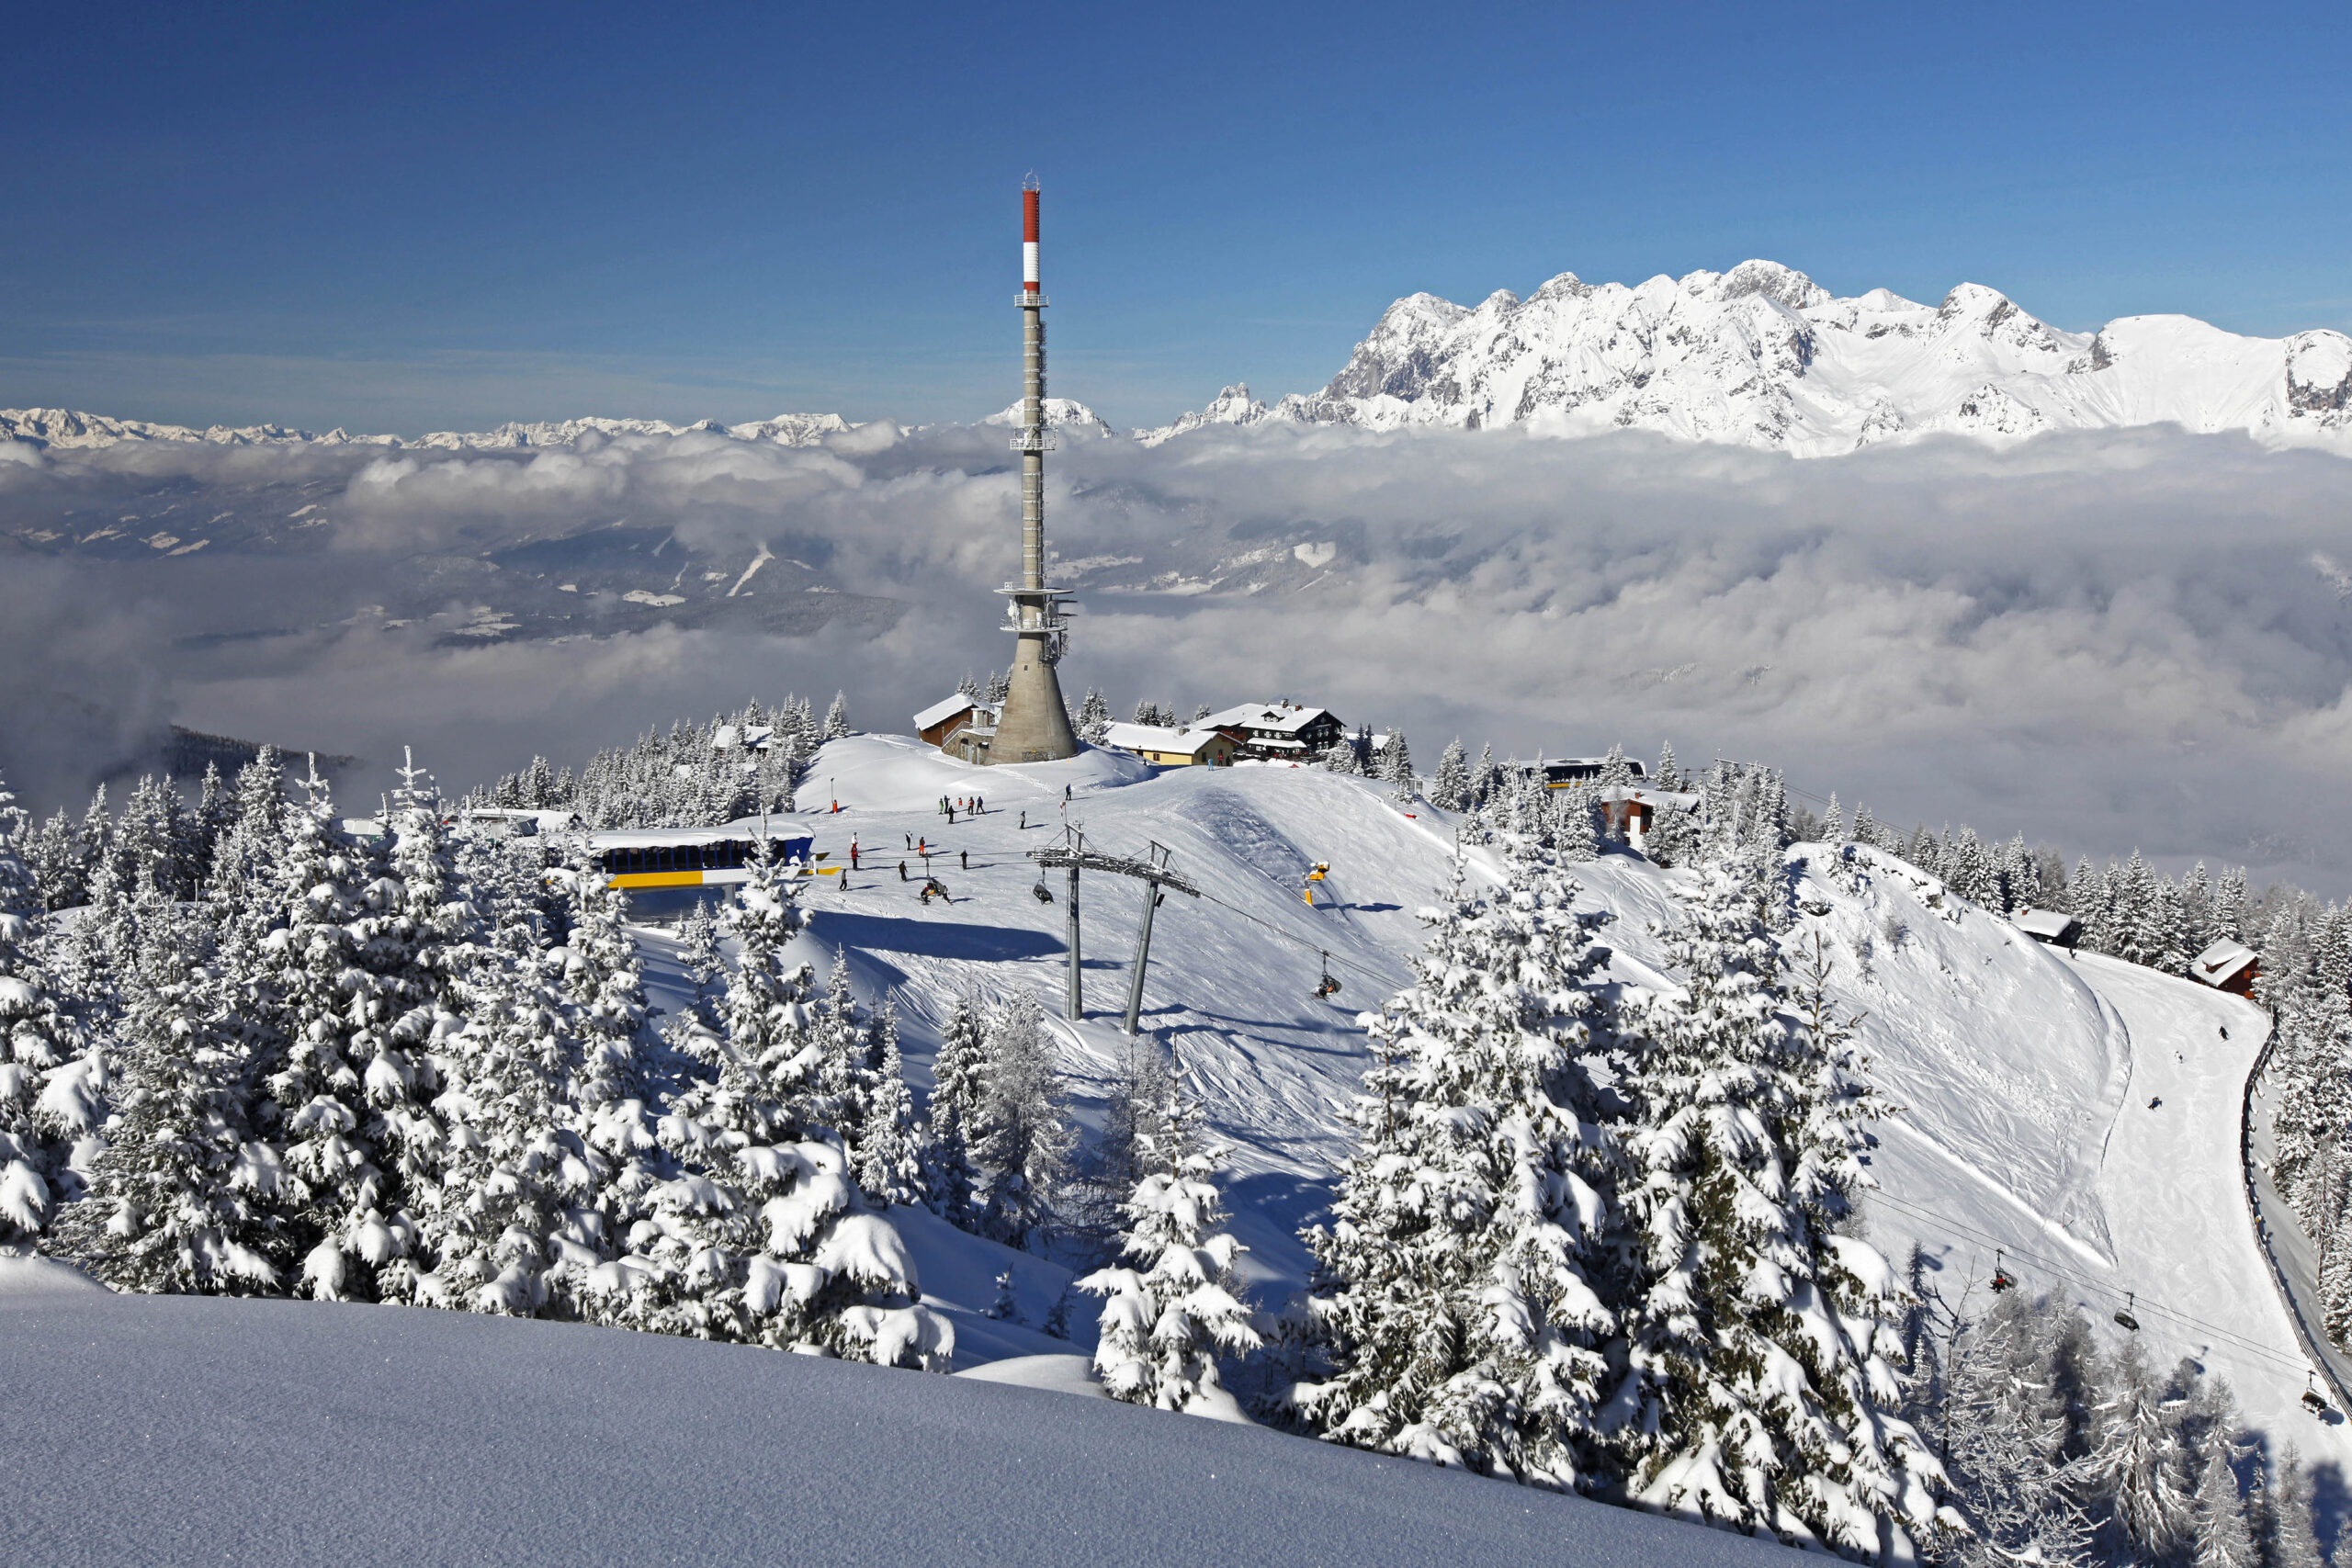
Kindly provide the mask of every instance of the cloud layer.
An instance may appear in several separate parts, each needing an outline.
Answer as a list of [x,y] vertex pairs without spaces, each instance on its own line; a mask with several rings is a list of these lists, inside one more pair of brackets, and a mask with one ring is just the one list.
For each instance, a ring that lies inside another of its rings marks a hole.
[[[1273,428],[1200,434],[1157,447],[1074,438],[1054,460],[1048,528],[1087,604],[1065,681],[1181,705],[1291,694],[1408,733],[1424,767],[1452,736],[1528,753],[1629,748],[1762,759],[1901,820],[1966,821],[2095,852],[2228,859],[2352,890],[2352,836],[2335,802],[2352,756],[2352,462],[2163,429],[2051,437],[2001,450],[1955,440],[1810,462],[1627,434],[1565,442],[1504,432],[1393,434]],[[964,672],[1004,660],[992,590],[1016,565],[1015,483],[999,430],[876,428],[809,450],[689,434],[521,456],[119,447],[0,465],[0,536],[175,492],[250,508],[313,496],[332,525],[181,559],[97,559],[60,541],[0,558],[0,763],[40,791],[62,792],[112,743],[166,715],[194,727],[384,758],[413,739],[458,783],[547,753],[569,761],[646,726],[761,694],[847,690],[863,725],[888,729]],[[614,525],[661,529],[718,578],[763,550],[810,575],[792,590],[894,601],[907,610],[794,637],[718,624],[451,646],[448,623],[498,604],[514,577],[441,573],[437,613],[389,630],[364,612],[388,574]]]

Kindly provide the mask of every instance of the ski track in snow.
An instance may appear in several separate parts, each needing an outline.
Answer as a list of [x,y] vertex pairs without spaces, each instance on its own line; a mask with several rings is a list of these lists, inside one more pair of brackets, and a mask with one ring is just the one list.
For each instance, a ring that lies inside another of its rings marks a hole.
[[[1357,1015],[1401,987],[1425,934],[1415,916],[1448,882],[1452,821],[1426,807],[1408,818],[1375,782],[1283,766],[1159,771],[1100,751],[1060,763],[974,769],[910,739],[863,735],[825,748],[803,793],[825,865],[845,864],[853,833],[865,852],[845,892],[831,875],[808,884],[813,962],[845,950],[862,994],[896,998],[910,1073],[925,1089],[940,1023],[958,988],[1035,991],[1060,1042],[1076,1115],[1091,1125],[1126,1041],[1120,1028],[1141,893],[1125,879],[1088,874],[1082,895],[1087,1019],[1062,1020],[1064,874],[1042,877],[1056,902],[1035,899],[1039,873],[1023,852],[1059,840],[1064,813],[1102,851],[1137,855],[1156,840],[1220,908],[1170,893],[1158,913],[1144,1001],[1144,1034],[1176,1048],[1218,1135],[1231,1144],[1227,1197],[1261,1305],[1302,1287],[1310,1261],[1295,1233],[1318,1215],[1347,1144],[1334,1118],[1368,1064]],[[1860,1025],[1873,1079],[1895,1108],[1870,1156],[1882,1192],[1866,1202],[1871,1237],[1897,1261],[1916,1240],[1938,1288],[1983,1306],[1996,1245],[2028,1288],[2068,1294],[2106,1328],[2130,1292],[2155,1361],[2192,1355],[2235,1387],[2253,1430],[2352,1466],[2352,1443],[2299,1409],[2302,1360],[2258,1251],[2240,1193],[2236,1134],[2240,1087],[2262,1039],[2258,1010],[2192,984],[2094,956],[2073,961],[1948,894],[1932,876],[1871,851],[1837,876],[1823,845],[1790,851],[1800,914],[1793,936],[1822,931],[1834,957],[1833,992]],[[910,1235],[931,1297],[957,1315],[960,1364],[1070,1349],[1033,1331],[981,1319],[998,1268],[1013,1267],[1027,1322],[1040,1323],[1067,1271],[917,1219]],[[1592,904],[1618,917],[1600,934],[1621,984],[1662,985],[1653,923],[1671,917],[1678,874],[1612,854],[1576,871]],[[927,838],[954,901],[922,907],[910,837]],[[673,945],[650,932],[652,991],[664,1007],[679,997]],[[1309,908],[1299,896],[1306,869],[1329,860],[1328,906]],[[988,814],[948,825],[936,802],[978,792]],[[1313,997],[1323,949],[1344,989],[1329,1003]],[[1498,874],[1487,852],[1472,852],[1473,876]]]

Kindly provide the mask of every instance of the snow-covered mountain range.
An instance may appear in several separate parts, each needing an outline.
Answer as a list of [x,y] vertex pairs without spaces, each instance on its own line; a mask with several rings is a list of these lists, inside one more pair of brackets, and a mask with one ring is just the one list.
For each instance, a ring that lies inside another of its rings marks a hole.
[[828,434],[844,433],[855,427],[837,414],[786,413],[765,420],[726,425],[710,419],[679,426],[655,420],[584,417],[556,422],[506,423],[484,433],[435,432],[413,440],[390,434],[355,434],[339,428],[322,434],[273,424],[241,427],[214,425],[205,430],[58,409],[0,410],[0,441],[15,440],[58,449],[98,447],[127,442],[199,443],[230,446],[369,446],[394,448],[456,450],[510,450],[575,446],[585,436],[647,435],[673,437],[693,433],[714,433],[740,440],[769,442],[788,446],[813,446]]
[[[1854,299],[1834,297],[1800,271],[1754,259],[1729,270],[1595,286],[1564,272],[1524,299],[1500,289],[1472,309],[1421,292],[1396,300],[1327,387],[1267,404],[1236,383],[1204,408],[1133,435],[1150,446],[1208,426],[1325,423],[1374,429],[1518,427],[1566,436],[1626,428],[1815,457],[1943,433],[1998,442],[2047,432],[2174,423],[2194,433],[2243,432],[2268,444],[2352,446],[2352,337],[2322,329],[2275,339],[2236,335],[2185,315],[2124,316],[2088,334],[2063,331],[2029,315],[1997,290],[1964,282],[1930,307],[1878,288]],[[791,413],[744,423],[594,418],[503,424],[486,433],[435,432],[415,439],[262,425],[202,429],[49,409],[0,410],[0,441],[68,449],[134,442],[383,446],[412,449],[506,450],[571,446],[589,437],[713,435],[804,447],[858,427],[836,414]],[[1118,433],[1084,402],[1048,399],[1050,425],[1105,438]],[[1018,403],[979,423],[1014,423]]]
[[2323,329],[2276,340],[2235,335],[2183,315],[2126,316],[2092,333],[2065,333],[2030,316],[1996,290],[1965,282],[1930,307],[1878,288],[1854,299],[1835,298],[1802,273],[1770,261],[1748,261],[1731,270],[1594,286],[1564,273],[1523,300],[1505,289],[1470,309],[1422,292],[1396,300],[1324,389],[1267,405],[1233,385],[1206,408],[1137,435],[1152,444],[1211,424],[1335,423],[1375,428],[1520,426],[1565,434],[1626,427],[1817,457],[1941,432],[2000,440],[2047,431],[2176,423],[2193,432],[2245,431],[2270,442],[2352,441],[2352,338]]

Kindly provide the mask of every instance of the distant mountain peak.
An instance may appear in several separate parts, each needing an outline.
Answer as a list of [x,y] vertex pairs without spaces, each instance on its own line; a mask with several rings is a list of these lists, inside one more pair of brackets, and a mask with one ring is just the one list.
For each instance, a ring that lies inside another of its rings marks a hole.
[[1231,395],[1137,437],[1152,445],[1208,426],[1282,423],[1350,424],[1374,430],[1519,426],[1565,435],[1628,428],[1818,457],[1943,433],[1997,442],[2050,431],[2175,423],[2193,432],[2244,432],[2276,445],[2318,440],[2352,448],[2352,338],[2324,330],[2273,340],[2237,336],[2185,317],[2125,317],[2089,335],[2051,327],[1989,286],[1962,282],[1932,307],[1877,288],[1852,299],[1833,296],[1801,270],[1753,258],[1725,272],[1594,285],[1562,272],[1524,299],[1498,289],[1471,309],[1422,291],[1396,299],[1323,389],[1266,405]]

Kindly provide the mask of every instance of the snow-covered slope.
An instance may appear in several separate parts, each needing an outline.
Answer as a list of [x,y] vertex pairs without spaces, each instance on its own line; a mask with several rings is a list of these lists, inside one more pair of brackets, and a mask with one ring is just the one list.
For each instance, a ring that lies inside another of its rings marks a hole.
[[910,1568],[930,1564],[1317,1564],[1553,1562],[1577,1568],[1771,1563],[1781,1548],[1586,1501],[1235,1426],[978,1380],[899,1371],[658,1336],[421,1310],[206,1298],[0,1293],[0,1561],[54,1568],[121,1563],[794,1563]]
[[1747,261],[1731,271],[1594,286],[1564,273],[1524,299],[1499,290],[1472,309],[1421,292],[1396,301],[1323,390],[1265,406],[1231,386],[1209,408],[1139,436],[1154,443],[1208,423],[1338,423],[1377,428],[1521,426],[1567,434],[1626,427],[1815,456],[1941,432],[2000,440],[2045,431],[2176,423],[2193,432],[2245,431],[2265,440],[2352,442],[2352,338],[2325,330],[2274,339],[2236,336],[2184,316],[2124,317],[2090,334],[2064,333],[2033,318],[1996,290],[1964,282],[1932,307],[1877,288],[1852,299],[1833,297],[1803,274],[1770,261]]
[[[1035,767],[971,769],[910,739],[868,735],[828,745],[816,765],[845,808],[809,818],[820,848],[842,860],[854,835],[863,866],[843,889],[826,877],[808,897],[818,942],[846,953],[862,991],[893,994],[908,1018],[909,1059],[923,1071],[956,990],[1028,987],[1057,1005],[1066,964],[1061,877],[1044,878],[1055,904],[1037,901],[1032,851],[1081,823],[1091,846],[1130,854],[1157,840],[1204,889],[1201,903],[1171,895],[1158,912],[1143,1013],[1146,1030],[1175,1048],[1233,1153],[1228,1190],[1249,1275],[1267,1305],[1304,1284],[1307,1260],[1295,1233],[1324,1202],[1343,1141],[1332,1115],[1367,1065],[1356,1015],[1400,986],[1424,933],[1412,913],[1443,883],[1453,829],[1438,814],[1404,815],[1370,782],[1284,766],[1154,771],[1102,752]],[[1873,1239],[1897,1258],[1918,1240],[1939,1288],[1955,1296],[1973,1271],[1980,1305],[1996,1245],[2033,1288],[2068,1292],[2102,1322],[2131,1295],[2161,1363],[2194,1354],[2227,1375],[2266,1436],[2352,1463],[2352,1447],[2295,1408],[2304,1381],[2293,1337],[2259,1261],[2237,1188],[2237,1090],[2260,1039],[2256,1010],[2186,982],[2046,949],[1894,857],[1797,845],[1798,938],[1820,931],[1834,960],[1833,991],[1855,1013],[1876,1080],[1895,1107],[1871,1157],[1883,1190],[1870,1204]],[[1085,1021],[1053,1020],[1081,1115],[1093,1115],[1125,1041],[1117,1030],[1140,908],[1136,888],[1098,876],[1084,884]],[[1677,874],[1618,854],[1579,870],[1590,898],[1620,918],[1603,932],[1618,978],[1635,986],[1665,983],[1649,922],[1670,915]],[[921,838],[955,902],[923,907],[897,871]],[[984,794],[988,813],[947,825],[938,800]],[[1317,860],[1332,866],[1315,908],[1303,903],[1300,876]],[[1343,990],[1327,1002],[1313,994],[1326,956]]]

